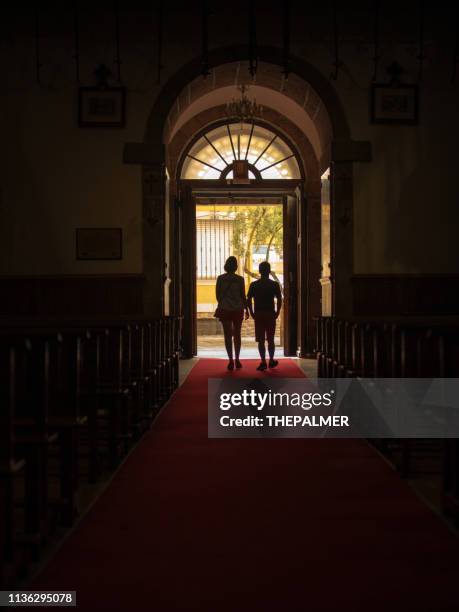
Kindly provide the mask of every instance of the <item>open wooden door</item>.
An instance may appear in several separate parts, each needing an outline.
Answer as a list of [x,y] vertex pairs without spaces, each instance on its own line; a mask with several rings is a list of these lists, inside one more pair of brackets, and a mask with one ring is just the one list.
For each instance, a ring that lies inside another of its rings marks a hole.
[[191,186],[183,182],[180,186],[181,230],[180,254],[181,264],[181,289],[182,339],[183,357],[192,358],[197,352],[196,313],[196,209]]
[[308,275],[307,236],[307,226],[306,203],[300,187],[296,188],[297,235],[296,239],[297,257],[297,284],[298,288],[297,303],[297,357],[305,357],[307,353],[308,327],[307,323],[308,309]]
[[289,195],[285,195],[283,201],[283,208],[284,228],[283,239],[284,243],[283,247],[284,255],[284,318],[284,354],[288,356],[296,355],[297,343],[297,297],[298,293],[297,276],[297,200],[295,196]]

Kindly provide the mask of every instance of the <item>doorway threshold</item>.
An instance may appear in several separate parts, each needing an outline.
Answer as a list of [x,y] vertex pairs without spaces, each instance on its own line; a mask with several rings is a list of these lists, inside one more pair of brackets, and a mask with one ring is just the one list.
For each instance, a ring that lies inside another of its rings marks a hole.
[[[228,358],[224,347],[205,347],[201,348],[198,346],[197,356],[203,358],[210,358],[223,359],[227,360]],[[240,359],[259,359],[259,354],[257,348],[253,347],[243,348],[242,346],[240,355]],[[276,359],[281,359],[285,358],[283,354],[283,347],[276,347]]]

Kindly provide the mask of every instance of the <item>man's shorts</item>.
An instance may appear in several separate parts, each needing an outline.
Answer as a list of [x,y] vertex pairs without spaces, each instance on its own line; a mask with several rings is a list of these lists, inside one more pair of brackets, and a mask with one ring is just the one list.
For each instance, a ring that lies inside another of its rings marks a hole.
[[273,342],[275,333],[276,325],[276,317],[274,312],[268,311],[260,311],[255,313],[255,338],[257,342],[265,342],[265,340],[269,342]]

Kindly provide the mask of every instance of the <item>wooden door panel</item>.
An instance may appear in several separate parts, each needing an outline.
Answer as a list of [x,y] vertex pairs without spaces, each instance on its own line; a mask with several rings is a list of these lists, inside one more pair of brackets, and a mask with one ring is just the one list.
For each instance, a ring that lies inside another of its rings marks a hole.
[[197,353],[196,324],[196,220],[195,203],[190,185],[182,184],[180,192],[181,220],[181,235],[180,254],[181,258],[182,316],[182,338],[183,352],[184,356],[188,358],[193,356]]
[[284,209],[284,331],[284,355],[295,355],[297,344],[297,286],[297,211],[296,198],[291,196],[286,196],[284,199],[283,211]]

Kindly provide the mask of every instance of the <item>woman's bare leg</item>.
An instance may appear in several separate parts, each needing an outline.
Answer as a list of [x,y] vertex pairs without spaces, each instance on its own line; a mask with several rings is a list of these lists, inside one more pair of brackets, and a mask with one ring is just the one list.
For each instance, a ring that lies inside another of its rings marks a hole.
[[233,332],[233,325],[232,321],[223,320],[222,323],[224,334],[225,347],[229,360],[233,362],[233,344],[232,340]]
[[242,320],[241,322],[235,323],[234,324],[233,330],[234,338],[234,345],[235,357],[236,361],[239,361],[239,357],[241,348],[241,334]]

